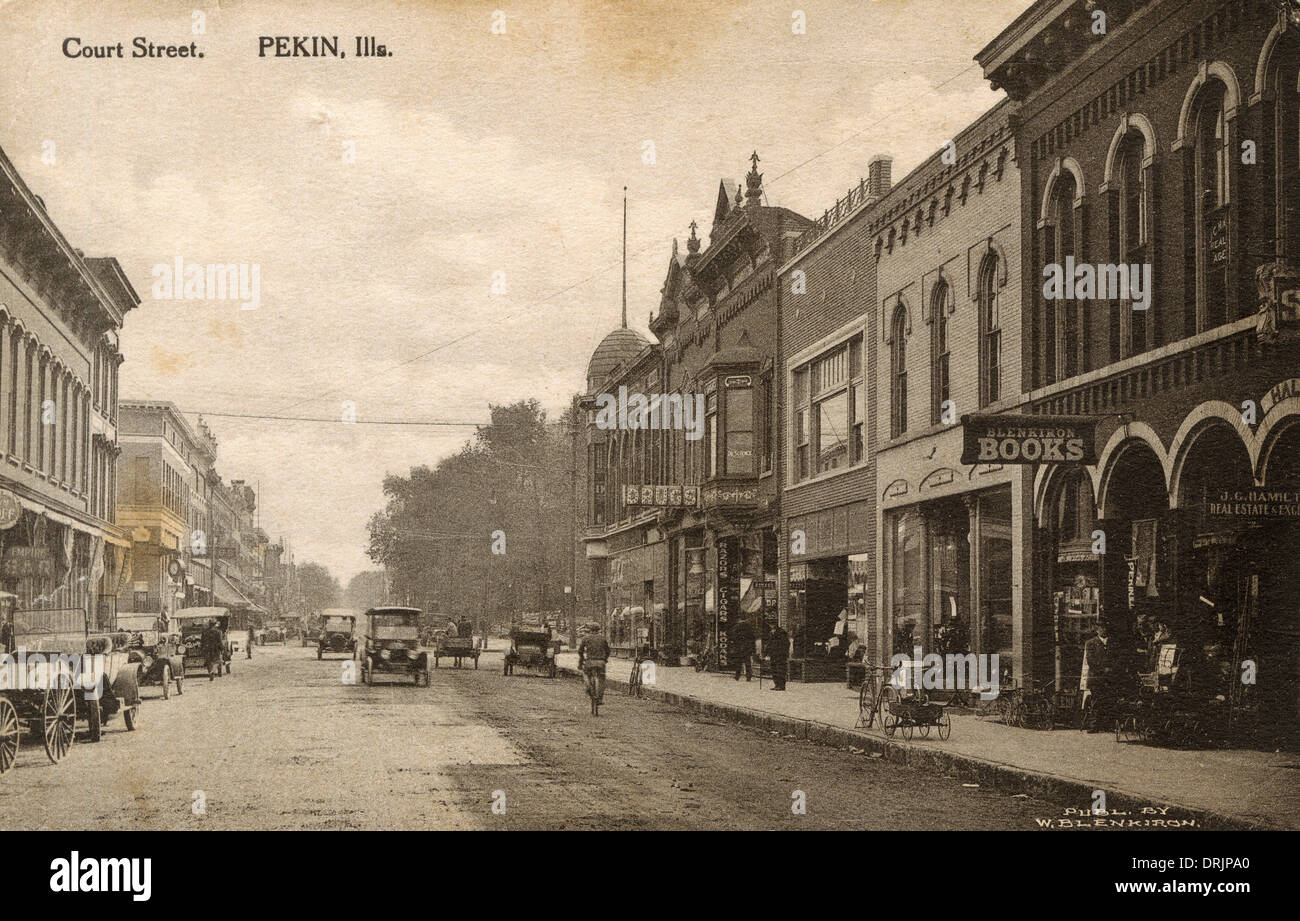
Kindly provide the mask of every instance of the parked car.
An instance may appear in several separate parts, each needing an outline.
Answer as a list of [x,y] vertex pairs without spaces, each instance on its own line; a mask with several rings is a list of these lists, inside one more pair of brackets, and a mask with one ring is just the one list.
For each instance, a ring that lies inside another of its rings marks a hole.
[[326,610],[322,619],[317,648],[319,661],[327,653],[345,653],[352,657],[356,654],[356,640],[355,635],[356,615],[352,613],[334,613]]
[[161,687],[163,700],[169,698],[173,682],[177,695],[183,694],[184,666],[184,657],[181,652],[181,637],[179,633],[164,634],[159,630],[160,620],[157,614],[119,613],[117,617],[117,630],[122,638],[131,660],[139,663],[141,667],[139,680],[141,686],[149,685]]
[[396,606],[386,606],[368,609],[363,616],[363,640],[357,647],[362,683],[373,684],[376,674],[386,673],[411,676],[417,686],[423,681],[426,687],[430,682],[428,654],[419,647],[420,609]]
[[201,647],[201,639],[209,620],[215,620],[222,635],[222,671],[230,675],[233,650],[229,635],[230,614],[225,607],[191,607],[176,612],[171,616],[179,625],[180,629],[183,664],[186,669],[205,670],[206,666]]

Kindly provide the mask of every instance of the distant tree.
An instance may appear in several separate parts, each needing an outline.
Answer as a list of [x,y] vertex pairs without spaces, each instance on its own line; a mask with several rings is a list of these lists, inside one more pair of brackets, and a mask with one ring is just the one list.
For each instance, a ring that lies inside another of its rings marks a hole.
[[327,568],[319,564],[308,562],[297,566],[297,575],[300,594],[307,612],[317,614],[324,609],[338,606],[341,593],[341,588],[338,579],[330,574]]
[[385,574],[378,570],[358,572],[350,580],[344,592],[343,606],[362,610],[381,605],[386,602],[385,591]]

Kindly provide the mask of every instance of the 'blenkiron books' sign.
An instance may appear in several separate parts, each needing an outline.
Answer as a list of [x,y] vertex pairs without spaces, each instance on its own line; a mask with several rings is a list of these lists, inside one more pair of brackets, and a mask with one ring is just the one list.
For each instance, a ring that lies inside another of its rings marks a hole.
[[1211,491],[1206,497],[1206,510],[1211,517],[1240,519],[1285,519],[1300,520],[1300,491],[1292,490],[1261,488]]
[[996,414],[963,416],[963,464],[1095,464],[1097,460],[1095,442],[1096,420],[1091,417]]

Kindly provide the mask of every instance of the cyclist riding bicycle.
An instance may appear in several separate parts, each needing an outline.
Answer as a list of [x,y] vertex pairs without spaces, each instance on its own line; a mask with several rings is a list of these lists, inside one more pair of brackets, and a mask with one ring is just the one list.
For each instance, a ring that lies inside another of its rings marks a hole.
[[584,629],[585,634],[578,647],[578,666],[585,676],[588,683],[594,683],[594,692],[597,703],[603,702],[606,672],[606,665],[611,653],[610,645],[602,632],[599,624],[589,622]]

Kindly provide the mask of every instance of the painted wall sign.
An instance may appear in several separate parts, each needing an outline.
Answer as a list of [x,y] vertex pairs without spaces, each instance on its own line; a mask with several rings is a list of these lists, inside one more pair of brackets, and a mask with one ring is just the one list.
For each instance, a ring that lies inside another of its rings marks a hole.
[[1260,406],[1264,415],[1268,414],[1274,406],[1286,399],[1293,397],[1300,396],[1300,378],[1292,378],[1281,382],[1270,389],[1261,399]]
[[1253,520],[1258,519],[1300,519],[1300,491],[1292,490],[1260,488],[1234,490],[1224,490],[1206,497],[1206,512],[1213,517]]
[[1093,417],[996,414],[963,416],[963,452],[961,460],[962,464],[1029,464],[1048,463],[1095,464],[1097,460],[1095,443],[1096,421]]

